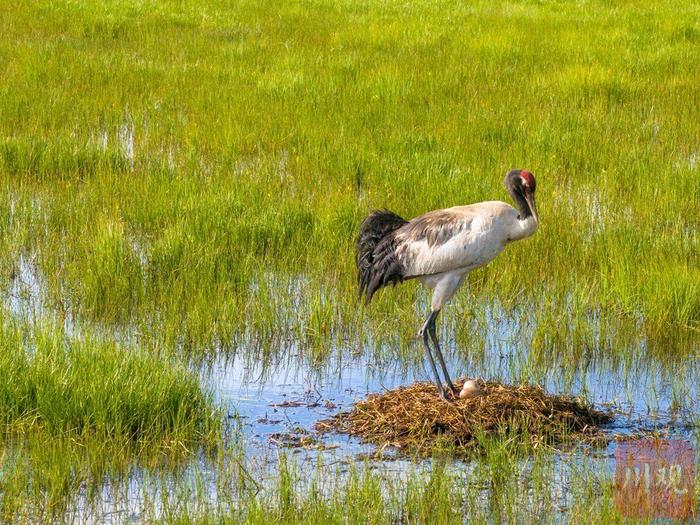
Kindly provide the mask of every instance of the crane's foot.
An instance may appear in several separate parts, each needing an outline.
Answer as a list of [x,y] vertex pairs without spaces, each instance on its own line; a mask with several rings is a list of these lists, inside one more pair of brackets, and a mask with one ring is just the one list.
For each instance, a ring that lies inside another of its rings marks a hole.
[[435,382],[435,383],[437,387],[439,397],[443,400],[447,402],[451,402],[454,400],[455,396],[453,393],[448,390],[446,390],[443,384],[439,382]]
[[444,388],[440,388],[439,391],[439,397],[443,400],[450,403],[455,401],[458,397],[457,393],[453,391],[445,390]]
[[459,392],[452,385],[452,388],[446,388],[446,385],[442,383],[436,374],[436,379],[434,382],[437,388],[439,397],[443,400],[449,402],[454,402],[459,396]]

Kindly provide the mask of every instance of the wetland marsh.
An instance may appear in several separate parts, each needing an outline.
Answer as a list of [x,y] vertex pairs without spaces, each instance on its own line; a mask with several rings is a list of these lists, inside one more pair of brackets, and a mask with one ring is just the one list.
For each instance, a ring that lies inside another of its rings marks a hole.
[[[350,1],[94,1],[20,2],[0,2],[0,353],[0,522],[133,523],[624,523],[613,501],[616,438],[650,434],[687,441],[698,455],[700,416],[700,6],[693,3]],[[360,223],[371,209],[387,207],[408,218],[431,209],[492,199],[508,200],[500,182],[508,169],[523,166],[537,174],[540,230],[475,273],[440,319],[438,329],[450,370],[459,376],[542,385],[548,392],[581,395],[615,416],[603,442],[555,449],[483,437],[483,454],[463,462],[446,449],[426,458],[366,445],[346,436],[314,434],[313,425],[375,392],[430,378],[415,331],[430,299],[414,282],[379,292],[369,309],[358,303],[353,243]]]

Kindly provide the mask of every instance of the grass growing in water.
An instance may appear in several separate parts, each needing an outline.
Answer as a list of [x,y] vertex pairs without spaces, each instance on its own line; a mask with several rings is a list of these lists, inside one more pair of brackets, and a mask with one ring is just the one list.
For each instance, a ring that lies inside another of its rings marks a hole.
[[218,436],[219,416],[207,394],[203,392],[195,375],[175,361],[162,360],[137,349],[129,349],[95,339],[71,339],[55,329],[38,330],[31,334],[21,332],[13,327],[4,325],[0,356],[0,374],[12,380],[0,383],[0,423],[10,430],[44,428],[51,434],[96,434],[108,439],[125,439],[140,443],[167,444],[180,442],[184,446],[194,443],[212,441]]
[[433,523],[442,524],[467,523],[556,523],[563,522],[626,523],[615,511],[612,486],[605,477],[603,468],[579,470],[568,480],[575,503],[570,505],[566,495],[562,495],[551,482],[558,468],[547,454],[538,454],[528,463],[520,462],[516,453],[503,440],[487,446],[487,459],[474,469],[456,470],[450,469],[438,459],[433,460],[429,473],[412,472],[397,480],[364,467],[352,468],[346,475],[330,474],[320,466],[318,471],[301,473],[289,459],[281,458],[278,478],[271,483],[265,493],[252,493],[230,507],[223,505],[216,509],[170,507],[160,522],[182,525],[224,523],[266,524],[271,523],[312,524],[322,523],[335,524]]
[[[97,321],[149,324],[151,337],[200,349],[210,343],[235,341],[244,331],[262,337],[284,326],[318,353],[329,342],[357,336],[352,237],[367,210],[386,205],[408,218],[431,208],[504,197],[502,174],[512,166],[528,167],[538,174],[542,229],[532,240],[513,247],[472,278],[472,297],[478,302],[495,300],[509,311],[528,301],[545,328],[565,311],[564,324],[581,323],[592,311],[639,320],[651,336],[698,325],[700,298],[698,243],[700,91],[695,10],[681,2],[637,6],[510,4],[365,3],[360,10],[353,2],[236,2],[228,5],[202,0],[183,3],[100,2],[5,5],[0,11],[0,51],[7,65],[0,90],[0,181],[7,196],[0,211],[11,225],[2,232],[5,272],[23,250],[36,253],[54,303]],[[372,339],[388,337],[374,327],[416,298],[415,286],[410,286],[373,306]],[[272,305],[264,284],[272,271],[291,283],[301,274],[307,283],[297,292],[274,289]],[[413,312],[406,310],[398,326],[413,327]]]
[[0,516],[3,521],[28,521],[61,520],[69,502],[80,495],[87,501],[100,496],[101,484],[107,475],[119,477],[135,466],[175,465],[196,450],[215,448],[221,439],[221,415],[199,384],[197,377],[177,361],[157,358],[137,348],[127,348],[93,337],[68,337],[57,326],[36,327],[29,332],[3,319],[1,325],[0,356],[0,375],[5,378],[0,384]]

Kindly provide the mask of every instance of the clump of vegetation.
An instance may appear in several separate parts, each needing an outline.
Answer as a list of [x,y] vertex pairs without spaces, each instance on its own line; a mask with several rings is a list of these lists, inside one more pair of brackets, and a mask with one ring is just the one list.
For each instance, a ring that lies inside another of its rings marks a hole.
[[215,452],[222,439],[222,417],[209,393],[202,388],[196,375],[175,358],[160,356],[135,344],[123,345],[82,328],[80,335],[68,334],[59,326],[39,324],[31,328],[0,317],[0,377],[6,378],[0,384],[0,521],[35,522],[71,521],[62,514],[82,496],[86,507],[98,501],[106,475],[116,479],[138,467],[176,467],[196,451]]
[[10,380],[0,382],[0,423],[8,433],[29,433],[41,429],[50,435],[99,436],[113,441],[168,446],[178,442],[186,447],[191,444],[213,442],[219,435],[220,417],[209,395],[203,390],[194,374],[177,361],[158,358],[137,348],[127,348],[95,338],[66,337],[60,330],[37,329],[34,333],[24,333],[6,325],[3,329],[0,356],[0,374]]
[[[357,402],[353,409],[317,423],[316,429],[323,432],[334,431],[348,434],[383,447],[392,446],[410,452],[427,453],[438,447],[449,447],[459,454],[473,454],[482,447],[484,437],[515,436],[531,445],[561,443],[565,441],[588,439],[598,436],[600,424],[611,421],[610,414],[593,409],[584,399],[563,395],[548,395],[541,387],[530,385],[506,385],[496,382],[482,382],[480,395],[448,401],[441,399],[434,383],[419,382],[407,387],[401,387],[378,394],[370,395],[368,399]],[[456,386],[461,387],[464,381],[457,381]]]

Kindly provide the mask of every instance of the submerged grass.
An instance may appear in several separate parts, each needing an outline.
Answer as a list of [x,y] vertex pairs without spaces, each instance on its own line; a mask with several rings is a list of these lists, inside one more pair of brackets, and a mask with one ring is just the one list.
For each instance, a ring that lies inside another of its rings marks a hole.
[[553,462],[548,454],[536,454],[529,463],[520,462],[511,452],[505,452],[500,443],[487,449],[488,460],[472,469],[451,469],[439,460],[433,460],[428,472],[413,471],[398,479],[364,467],[351,467],[348,473],[330,472],[328,466],[320,465],[316,471],[301,473],[289,459],[281,458],[278,477],[262,492],[252,493],[230,506],[222,505],[211,507],[181,504],[167,507],[159,522],[173,524],[257,524],[280,523],[305,524],[337,524],[434,523],[439,524],[472,523],[476,524],[509,523],[629,523],[615,511],[613,487],[602,466],[577,470],[568,480],[570,493],[562,493],[553,482],[561,466]]

